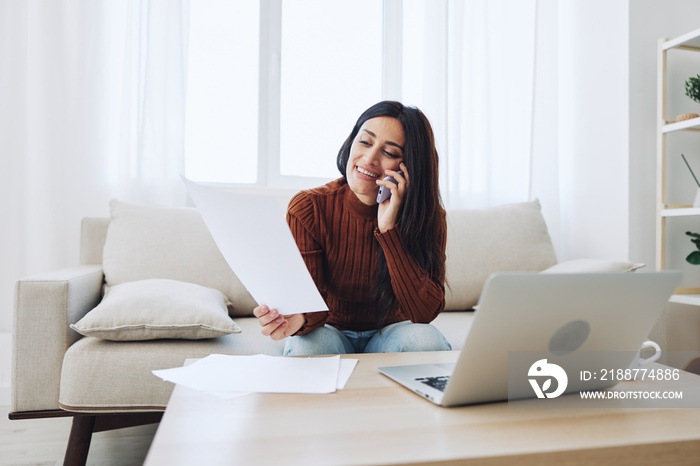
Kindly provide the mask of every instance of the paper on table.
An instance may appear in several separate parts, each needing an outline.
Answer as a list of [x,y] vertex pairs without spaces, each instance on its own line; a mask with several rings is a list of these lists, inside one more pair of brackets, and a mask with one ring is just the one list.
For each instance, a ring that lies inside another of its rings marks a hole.
[[271,196],[228,192],[195,183],[182,177],[187,189],[220,251],[231,268],[256,301],[284,314],[324,311],[328,309],[307,269],[284,217],[284,213],[275,199]]
[[212,354],[188,366],[161,370],[154,370],[153,373],[164,380],[198,390],[209,392],[306,393],[334,393],[339,382],[340,357],[294,358],[262,355],[248,356],[239,356]]
[[[358,361],[357,359],[340,359],[340,366],[338,374],[337,389],[343,389],[350,377]],[[206,393],[215,396],[219,398],[228,400],[252,394],[254,392],[224,391],[216,391],[206,390]],[[158,371],[152,371],[157,375]]]
[[344,388],[352,373],[358,361],[357,359],[340,359],[340,367],[338,377],[337,388],[342,389]]

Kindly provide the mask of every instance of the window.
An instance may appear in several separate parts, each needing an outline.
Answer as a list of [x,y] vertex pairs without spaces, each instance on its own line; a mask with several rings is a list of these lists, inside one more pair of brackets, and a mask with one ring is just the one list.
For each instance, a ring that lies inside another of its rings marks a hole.
[[383,13],[387,2],[401,6],[396,0],[265,0],[238,2],[223,0],[199,0],[190,3],[190,22],[185,143],[185,175],[195,181],[235,184],[273,185],[280,187],[299,187],[314,186],[339,176],[335,163],[337,152],[361,112],[387,95],[385,74],[387,29]]
[[424,92],[424,81],[422,72],[425,68],[425,50],[424,46],[425,26],[425,2],[421,0],[403,0],[403,24],[402,39],[403,43],[402,58],[402,94],[407,105],[416,105],[422,108]]
[[198,0],[190,4],[190,31],[189,35],[185,138],[185,173],[187,177],[196,181],[231,183],[256,183],[258,178],[258,151],[259,35],[260,2],[252,0],[233,2],[226,0]]
[[382,0],[354,0],[350,2],[330,2],[326,0],[284,0],[282,8],[280,132],[280,168],[282,176],[334,178],[339,177],[335,162],[338,150],[361,112],[382,98]]

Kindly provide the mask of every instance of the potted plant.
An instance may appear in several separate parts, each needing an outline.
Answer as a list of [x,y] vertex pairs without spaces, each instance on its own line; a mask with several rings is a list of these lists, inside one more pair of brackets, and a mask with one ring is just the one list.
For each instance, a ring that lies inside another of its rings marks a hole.
[[690,98],[696,102],[700,103],[700,75],[696,75],[698,76],[688,78],[688,79],[685,83],[685,94]]
[[686,258],[687,262],[693,265],[700,265],[700,234],[693,232],[689,231],[685,234],[691,237],[691,242],[696,245],[697,250],[693,251]]
[[[685,94],[694,101],[700,103],[700,75],[688,78],[685,83]],[[685,113],[677,116],[675,121],[681,121],[696,118],[700,116],[696,113]]]

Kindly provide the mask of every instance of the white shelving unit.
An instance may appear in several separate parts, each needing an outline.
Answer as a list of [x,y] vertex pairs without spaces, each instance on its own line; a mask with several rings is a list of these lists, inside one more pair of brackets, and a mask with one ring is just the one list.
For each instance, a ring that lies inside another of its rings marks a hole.
[[[669,82],[669,53],[675,50],[697,52],[697,74],[700,74],[700,29],[691,32],[670,40],[661,39],[658,44],[657,109],[658,122],[657,143],[657,232],[656,263],[659,270],[670,268],[669,264],[678,264],[684,257],[669,257],[667,231],[669,223],[679,218],[689,218],[696,217],[700,222],[700,208],[687,204],[672,203],[669,194],[670,183],[676,182],[677,174],[669,174],[668,154],[669,138],[676,134],[688,132],[700,132],[700,117],[675,122],[675,115],[670,115],[668,92],[684,94],[685,88],[678,88],[677,82],[671,86]],[[700,306],[700,281],[696,287],[683,287],[678,289],[670,301],[676,303]],[[693,149],[700,150],[700,141]]]

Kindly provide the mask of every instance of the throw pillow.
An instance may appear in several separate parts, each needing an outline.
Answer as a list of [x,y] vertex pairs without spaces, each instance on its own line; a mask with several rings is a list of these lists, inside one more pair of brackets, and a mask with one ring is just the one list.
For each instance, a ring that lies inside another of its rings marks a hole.
[[221,291],[195,284],[166,279],[148,279],[115,285],[109,288],[100,304],[89,312],[75,324],[69,327],[82,334],[109,340],[123,341],[165,339],[206,339],[233,333],[240,333],[240,329],[228,315],[226,297]]
[[[110,204],[111,217],[107,231],[103,253],[103,266],[107,287],[145,279],[162,278],[197,284],[222,291],[233,304],[231,316],[251,316],[256,302],[227,264],[197,210],[193,208],[152,206],[147,206],[112,200]],[[248,228],[248,219],[241,219],[241,228]]]
[[544,273],[593,273],[616,272],[632,272],[646,265],[643,263],[639,263],[620,261],[613,261],[594,259],[578,259],[561,262],[541,272]]

